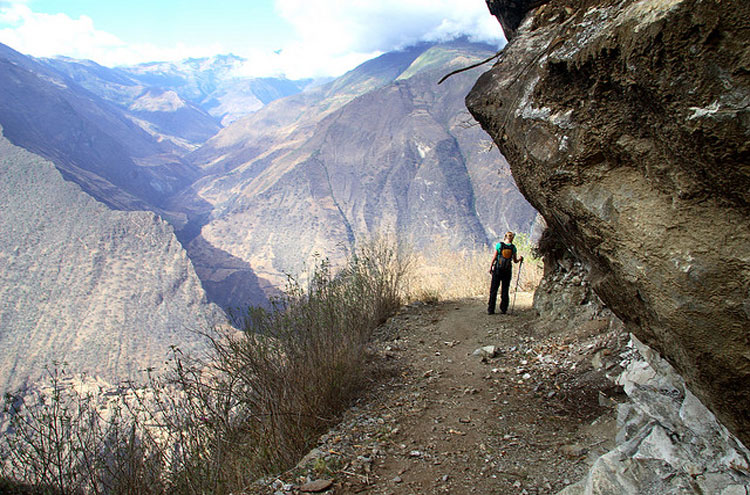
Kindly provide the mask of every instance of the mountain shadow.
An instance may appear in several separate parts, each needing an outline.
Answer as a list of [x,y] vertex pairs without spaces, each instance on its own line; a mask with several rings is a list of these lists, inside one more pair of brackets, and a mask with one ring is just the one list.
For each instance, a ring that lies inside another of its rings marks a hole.
[[197,235],[190,243],[184,245],[209,300],[224,309],[234,321],[236,315],[243,315],[250,306],[269,307],[269,297],[280,293],[270,282],[258,276],[248,262],[214,246],[201,235]]

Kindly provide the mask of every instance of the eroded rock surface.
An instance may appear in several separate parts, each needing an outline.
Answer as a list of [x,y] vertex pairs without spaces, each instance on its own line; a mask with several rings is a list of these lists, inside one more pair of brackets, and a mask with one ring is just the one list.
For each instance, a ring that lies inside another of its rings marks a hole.
[[584,479],[562,491],[559,495],[590,495],[655,493],[664,494],[745,494],[750,488],[750,453],[716,420],[714,416],[686,387],[685,383],[672,367],[655,352],[634,338],[630,343],[633,350],[626,355],[627,368],[618,379],[631,400],[618,407],[618,421],[617,447],[597,460]]
[[692,390],[744,444],[750,443],[750,212],[750,46],[750,4],[744,0],[709,2],[697,0],[570,0],[550,3],[530,12],[495,67],[481,77],[467,99],[467,106],[492,137],[509,162],[520,189],[564,244],[592,269],[592,285],[599,296],[639,338],[662,353],[684,377]]
[[537,244],[544,261],[544,275],[534,294],[534,307],[541,318],[549,321],[558,327],[561,322],[566,322],[571,327],[578,326],[587,321],[601,318],[612,319],[612,314],[592,289],[589,279],[590,268],[568,251],[555,235],[552,230],[546,229]]

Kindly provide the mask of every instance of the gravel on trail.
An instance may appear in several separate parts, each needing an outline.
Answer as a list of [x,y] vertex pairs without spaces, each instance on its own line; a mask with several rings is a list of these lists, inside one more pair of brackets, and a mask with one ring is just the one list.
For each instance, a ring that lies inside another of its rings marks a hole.
[[615,407],[624,396],[610,379],[620,373],[620,353],[624,351],[628,336],[607,320],[592,320],[573,328],[563,322],[541,321],[531,306],[532,294],[519,293],[513,315],[487,315],[485,298],[406,306],[379,329],[366,366],[373,366],[373,382],[360,400],[344,413],[340,423],[318,439],[318,444],[294,469],[262,481],[259,492],[280,495],[317,492],[344,494],[551,494],[582,478],[593,460],[613,447],[615,434]]

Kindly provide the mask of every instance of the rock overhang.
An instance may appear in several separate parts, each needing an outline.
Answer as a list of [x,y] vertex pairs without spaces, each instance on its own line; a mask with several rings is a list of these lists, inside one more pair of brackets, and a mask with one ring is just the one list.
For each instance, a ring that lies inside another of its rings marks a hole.
[[467,99],[467,105],[507,158],[520,189],[565,244],[595,271],[595,291],[638,336],[659,350],[685,377],[698,395],[745,444],[750,441],[750,213],[750,138],[750,48],[740,41],[750,36],[750,5],[740,0],[718,3],[695,0],[573,0],[546,4],[528,15],[494,68],[481,77]]

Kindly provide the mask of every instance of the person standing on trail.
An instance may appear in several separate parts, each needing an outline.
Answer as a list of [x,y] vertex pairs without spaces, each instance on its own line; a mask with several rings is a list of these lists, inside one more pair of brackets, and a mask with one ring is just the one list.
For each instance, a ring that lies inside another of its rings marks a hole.
[[495,312],[497,293],[498,289],[502,284],[500,309],[502,314],[506,314],[509,304],[509,289],[512,276],[512,262],[518,263],[523,261],[523,256],[517,258],[517,250],[513,242],[515,234],[509,231],[505,234],[504,240],[496,244],[495,251],[490,270],[492,276],[487,314],[494,314]]

